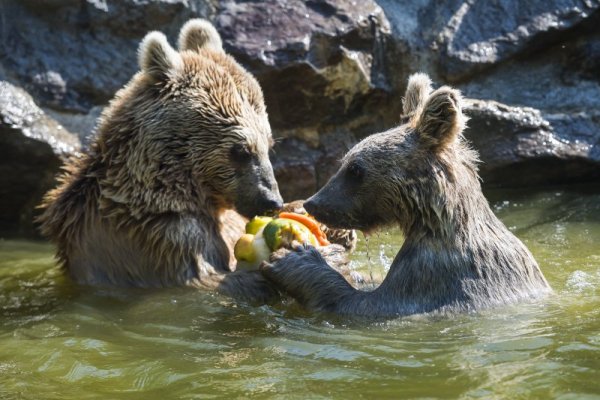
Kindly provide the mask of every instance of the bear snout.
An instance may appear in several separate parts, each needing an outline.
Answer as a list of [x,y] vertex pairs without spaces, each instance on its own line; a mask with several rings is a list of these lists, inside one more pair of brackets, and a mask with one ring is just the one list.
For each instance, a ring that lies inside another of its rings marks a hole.
[[327,225],[336,225],[337,223],[333,210],[330,209],[319,202],[313,198],[309,198],[304,204],[304,209],[311,215],[315,217],[318,221],[323,223]]
[[279,199],[264,199],[261,203],[261,207],[265,210],[261,213],[263,213],[271,211],[276,211],[282,208],[283,206],[283,201],[280,197]]
[[257,195],[252,202],[252,209],[253,215],[263,215],[268,214],[272,212],[280,210],[284,206],[283,199],[278,191],[264,191],[262,190],[257,193]]

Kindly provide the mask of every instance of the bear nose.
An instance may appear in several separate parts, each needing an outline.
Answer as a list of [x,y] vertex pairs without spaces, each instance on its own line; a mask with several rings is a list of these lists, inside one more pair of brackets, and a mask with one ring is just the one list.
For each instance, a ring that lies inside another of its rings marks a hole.
[[283,206],[283,201],[280,199],[268,199],[264,201],[263,206],[266,211],[273,211],[281,209]]

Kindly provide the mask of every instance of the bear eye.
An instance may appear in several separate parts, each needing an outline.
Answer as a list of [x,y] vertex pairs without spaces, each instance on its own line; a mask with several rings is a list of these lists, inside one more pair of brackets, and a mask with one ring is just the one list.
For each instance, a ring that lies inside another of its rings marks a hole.
[[243,163],[248,162],[251,158],[251,152],[248,146],[244,144],[237,143],[232,146],[230,152],[232,160],[236,162]]
[[360,179],[364,177],[365,172],[365,168],[361,165],[355,162],[354,162],[349,165],[348,170],[347,170],[350,176],[355,179]]

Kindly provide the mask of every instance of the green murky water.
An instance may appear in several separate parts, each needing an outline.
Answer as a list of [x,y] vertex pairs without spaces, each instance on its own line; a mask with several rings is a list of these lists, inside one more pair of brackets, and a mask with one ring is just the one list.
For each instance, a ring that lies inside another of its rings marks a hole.
[[[50,245],[11,241],[0,241],[0,398],[47,399],[125,398],[129,399],[233,397],[284,398],[521,398],[600,399],[600,187],[547,190],[540,192],[507,191],[488,193],[498,215],[530,247],[557,294],[543,301],[448,318],[415,317],[375,324],[353,323],[312,316],[291,305],[256,307],[236,305],[221,297],[185,290],[111,290],[76,287],[63,278],[53,265]],[[380,275],[399,247],[400,239],[392,232],[368,238],[372,275]],[[354,258],[368,274],[364,240]]]

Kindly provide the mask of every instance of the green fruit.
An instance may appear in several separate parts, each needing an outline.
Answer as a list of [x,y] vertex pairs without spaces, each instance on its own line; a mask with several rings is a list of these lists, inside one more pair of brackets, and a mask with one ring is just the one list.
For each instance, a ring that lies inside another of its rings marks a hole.
[[245,229],[247,234],[251,234],[255,235],[266,225],[271,221],[274,219],[270,217],[260,216],[256,216],[250,220],[246,225]]
[[263,230],[263,236],[268,247],[273,251],[274,251],[282,247],[289,247],[294,240],[303,243],[307,242],[315,247],[318,243],[316,237],[312,234],[308,228],[299,222],[294,220],[283,218],[277,218],[268,223]]

